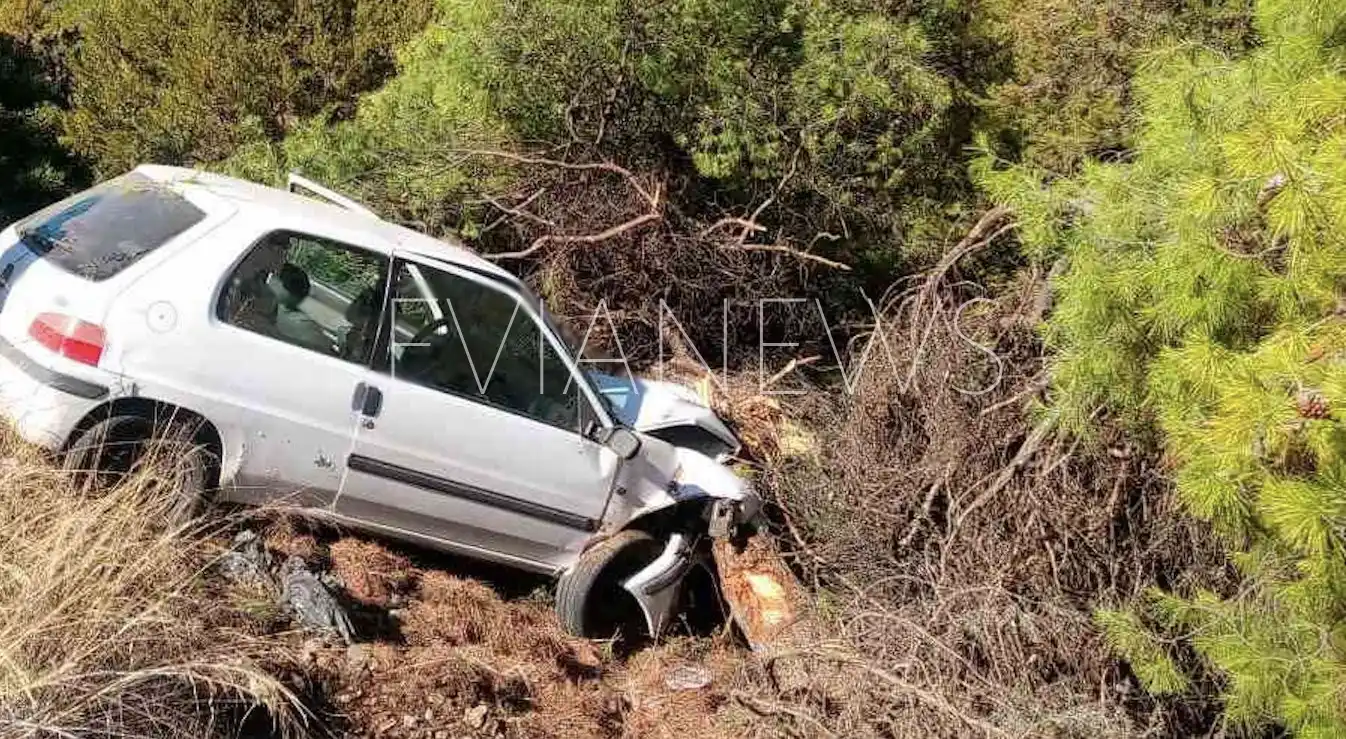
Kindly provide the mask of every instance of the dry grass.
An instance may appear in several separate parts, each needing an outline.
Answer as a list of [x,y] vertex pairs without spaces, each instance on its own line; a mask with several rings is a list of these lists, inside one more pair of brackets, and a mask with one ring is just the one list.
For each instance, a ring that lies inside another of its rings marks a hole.
[[271,667],[284,660],[277,644],[232,627],[237,618],[219,598],[208,595],[202,573],[212,550],[200,530],[170,530],[164,523],[169,499],[151,472],[142,473],[97,498],[76,493],[69,479],[7,433],[0,435],[0,641],[0,737],[204,737],[233,735],[245,722],[264,733],[298,734],[308,716],[290,690],[271,675]]

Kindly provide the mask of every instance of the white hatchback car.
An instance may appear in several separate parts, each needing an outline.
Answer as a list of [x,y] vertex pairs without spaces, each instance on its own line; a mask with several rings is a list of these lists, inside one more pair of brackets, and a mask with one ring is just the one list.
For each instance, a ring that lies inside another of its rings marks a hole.
[[384,221],[351,200],[297,177],[288,192],[194,170],[147,165],[44,209],[0,232],[0,408],[25,438],[59,453],[71,469],[126,471],[154,439],[188,441],[181,513],[194,513],[205,496],[245,503],[285,502],[310,515],[428,546],[558,576],[557,611],[572,632],[597,635],[612,626],[623,601],[653,634],[667,624],[686,573],[706,556],[710,537],[748,536],[758,524],[760,499],[722,460],[739,448],[735,437],[714,414],[678,387],[591,372],[537,298],[514,276],[462,248]]

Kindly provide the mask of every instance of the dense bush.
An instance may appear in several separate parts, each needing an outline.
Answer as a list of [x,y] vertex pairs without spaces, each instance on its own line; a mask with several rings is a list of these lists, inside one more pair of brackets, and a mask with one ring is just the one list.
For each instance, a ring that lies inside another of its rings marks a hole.
[[1134,68],[1148,48],[1168,37],[1201,43],[1233,53],[1241,51],[1252,36],[1248,20],[1251,0],[1214,0],[1210,2],[1172,2],[1168,0],[1048,0],[1031,4],[1006,0],[983,0],[974,21],[975,31],[1003,53],[1005,69],[988,79],[979,108],[981,129],[999,139],[1001,153],[1060,174],[1070,174],[1088,157],[1102,158],[1124,156],[1132,146],[1137,126],[1131,83]]
[[353,120],[328,127],[317,121],[275,147],[254,147],[239,153],[227,166],[254,177],[292,167],[356,189],[383,210],[431,228],[453,227],[473,235],[477,214],[445,205],[483,191],[482,169],[502,169],[453,152],[475,146],[569,144],[680,180],[677,206],[691,213],[750,208],[775,193],[791,214],[786,224],[775,210],[764,217],[806,239],[824,230],[851,234],[853,244],[896,252],[904,236],[944,205],[969,195],[959,158],[961,143],[950,114],[957,98],[956,81],[930,64],[934,53],[918,20],[908,13],[859,10],[831,0],[786,3],[780,0],[684,1],[649,5],[612,1],[577,4],[545,0],[503,5],[472,0],[442,0],[435,23],[401,52],[401,75],[362,102]]
[[341,116],[360,93],[377,86],[393,71],[392,49],[425,24],[429,2],[400,3],[395,11],[384,3],[353,0],[265,0],[257,3],[246,0],[117,0],[108,3],[65,0],[45,23],[74,30],[79,40],[70,61],[73,80],[72,110],[64,122],[68,142],[75,151],[92,159],[101,177],[116,173],[143,161],[176,164],[221,160],[249,141],[280,138],[300,121],[319,114]]
[[66,92],[59,56],[59,39],[9,34],[0,29],[0,227],[85,183],[88,175],[81,163],[58,142],[63,104]]
[[[1209,593],[1156,594],[1144,614],[1170,636],[1179,636],[1222,675],[1226,715],[1233,723],[1255,727],[1282,726],[1303,737],[1341,736],[1346,730],[1346,710],[1339,698],[1346,676],[1340,638],[1346,607],[1346,439],[1340,413],[1346,402],[1346,333],[1341,298],[1346,279],[1346,159],[1346,78],[1341,73],[1346,3],[1259,0],[1255,22],[1261,45],[1242,60],[1188,45],[1153,57],[1137,84],[1145,123],[1132,161],[1086,165],[1080,176],[1043,186],[1040,173],[1023,168],[996,170],[992,159],[983,161],[985,183],[1022,213],[1028,247],[1040,254],[1062,254],[1070,261],[1047,337],[1057,351],[1052,370],[1056,408],[1069,427],[1081,429],[1102,409],[1137,427],[1153,422],[1164,432],[1180,495],[1194,514],[1211,522],[1231,548],[1248,583],[1235,597]],[[1171,653],[1133,616],[1108,612],[1099,620],[1153,691],[1181,691],[1190,683]]]

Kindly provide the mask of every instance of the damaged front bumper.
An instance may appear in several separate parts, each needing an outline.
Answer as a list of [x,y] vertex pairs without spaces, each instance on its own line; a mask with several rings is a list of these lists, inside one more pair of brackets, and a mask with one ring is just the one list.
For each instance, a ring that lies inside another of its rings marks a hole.
[[676,533],[670,536],[664,550],[654,561],[623,582],[622,587],[635,599],[641,610],[649,633],[654,635],[660,634],[673,614],[678,602],[682,584],[688,572],[699,564],[697,552],[693,542],[686,534]]
[[706,534],[673,533],[669,536],[663,550],[655,560],[621,583],[638,604],[650,634],[660,634],[675,614],[686,576],[697,566],[713,573],[715,569],[707,539],[714,543],[716,551],[720,550],[719,542],[727,543],[726,552],[735,548],[729,541],[755,535],[760,529],[760,501],[755,495],[739,499],[716,499],[708,505],[706,511]]

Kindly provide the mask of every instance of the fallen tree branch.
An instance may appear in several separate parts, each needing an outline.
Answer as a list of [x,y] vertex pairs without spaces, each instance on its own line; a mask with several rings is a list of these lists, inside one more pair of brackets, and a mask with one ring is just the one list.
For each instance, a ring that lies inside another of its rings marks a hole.
[[525,258],[532,255],[549,243],[596,243],[608,240],[646,224],[661,219],[662,215],[657,212],[650,212],[595,234],[579,235],[546,235],[539,237],[527,248],[519,251],[484,255],[488,259],[495,260]]
[[[464,155],[502,158],[519,164],[543,166],[576,171],[604,171],[622,176],[631,188],[645,200],[650,209],[645,213],[596,233],[575,235],[546,234],[537,238],[526,248],[519,251],[482,255],[491,260],[517,259],[529,257],[550,244],[599,243],[613,238],[663,218],[662,209],[662,185],[657,182],[652,191],[646,189],[631,171],[610,161],[578,163],[499,150],[466,149],[455,151]],[[507,213],[552,226],[556,224],[521,209],[543,192],[539,192],[519,206],[509,209],[490,199],[486,200]]]
[[746,244],[739,244],[723,245],[719,248],[726,250],[764,251],[784,253],[802,260],[814,261],[829,267],[846,271],[851,271],[851,266],[821,256],[782,245],[768,245]]

